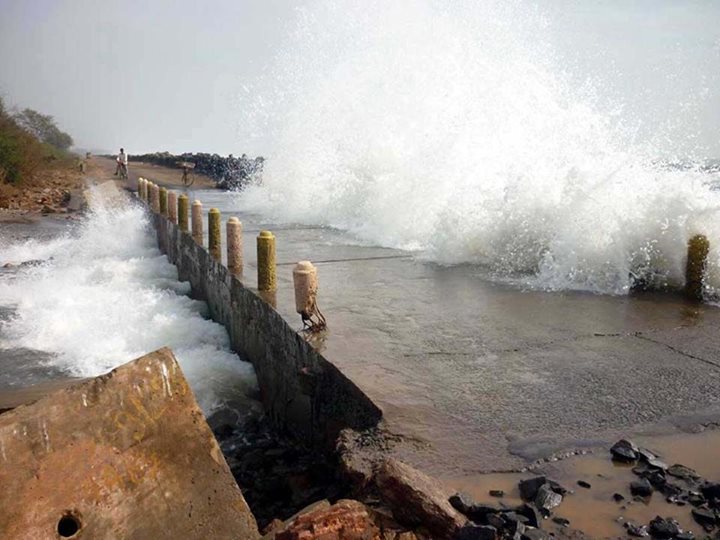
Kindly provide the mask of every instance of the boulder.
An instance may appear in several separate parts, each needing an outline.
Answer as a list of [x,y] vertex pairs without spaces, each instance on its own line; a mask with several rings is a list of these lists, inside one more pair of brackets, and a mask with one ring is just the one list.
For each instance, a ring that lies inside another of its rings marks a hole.
[[696,480],[700,478],[700,476],[697,472],[690,468],[680,464],[675,464],[667,468],[667,474],[683,479],[688,480]]
[[705,508],[692,508],[692,515],[696,522],[703,526],[710,525],[715,525],[717,521],[716,517],[713,511]]
[[664,519],[658,516],[650,522],[648,531],[654,538],[663,539],[668,539],[674,537],[681,532],[676,522],[670,519]]
[[478,525],[472,522],[465,525],[459,530],[454,538],[457,540],[495,540],[499,537],[497,529],[495,527],[487,525]]
[[273,531],[275,540],[373,540],[379,537],[380,532],[371,519],[369,511],[362,503],[352,500],[341,500],[331,506],[321,505],[316,509],[302,513],[285,525],[283,529]]
[[552,509],[560,505],[563,499],[563,497],[559,494],[554,492],[548,484],[541,486],[535,499],[535,504],[538,509],[545,514],[549,514]]
[[518,485],[520,493],[522,499],[528,501],[534,501],[541,486],[547,483],[547,479],[543,476],[522,480],[521,480]]
[[376,476],[376,483],[382,497],[391,507],[396,518],[401,522],[411,526],[422,525],[439,538],[451,538],[467,523],[467,519],[455,509],[451,505],[448,501],[448,495],[439,487],[439,483],[408,465],[390,457],[382,465]]
[[637,445],[628,440],[622,439],[616,443],[611,447],[610,451],[614,460],[624,462],[634,462],[639,458]]
[[651,495],[653,491],[653,488],[649,481],[645,479],[642,479],[631,482],[630,487],[631,494],[634,496],[647,497]]

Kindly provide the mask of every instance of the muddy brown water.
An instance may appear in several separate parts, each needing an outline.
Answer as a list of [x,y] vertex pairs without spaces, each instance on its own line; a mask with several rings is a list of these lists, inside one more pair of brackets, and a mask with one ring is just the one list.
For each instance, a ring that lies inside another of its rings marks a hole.
[[[631,470],[633,465],[621,464],[611,461],[609,452],[598,451],[591,454],[573,457],[540,465],[527,472],[519,473],[499,473],[460,477],[444,477],[443,481],[450,491],[463,491],[473,496],[478,502],[501,503],[512,505],[521,504],[518,486],[520,480],[542,474],[557,481],[572,492],[564,497],[562,504],[554,510],[553,516],[559,516],[569,520],[571,529],[579,530],[590,538],[626,538],[623,522],[631,521],[637,524],[646,524],[657,516],[675,518],[683,529],[692,531],[697,535],[703,532],[701,527],[692,519],[690,505],[678,506],[667,502],[663,494],[655,493],[645,501],[634,501],[629,491],[629,483],[638,478]],[[694,469],[706,480],[720,481],[720,462],[717,458],[717,450],[720,446],[720,431],[710,430],[703,433],[635,438],[636,443],[657,452],[668,465],[679,463]],[[542,526],[547,530],[563,534],[565,529],[547,519]],[[499,490],[506,492],[503,498],[489,497],[489,490]],[[616,492],[625,496],[625,501],[615,502],[612,497]],[[588,490],[576,484],[580,479],[592,485]]]

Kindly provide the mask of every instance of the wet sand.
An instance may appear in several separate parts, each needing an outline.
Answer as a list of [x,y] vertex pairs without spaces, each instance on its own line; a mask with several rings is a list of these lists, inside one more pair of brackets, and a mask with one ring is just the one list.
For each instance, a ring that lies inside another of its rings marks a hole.
[[[632,466],[611,461],[609,452],[600,450],[590,455],[578,456],[533,467],[532,471],[521,473],[501,473],[459,478],[448,477],[443,479],[448,488],[469,493],[480,502],[496,503],[500,502],[513,505],[522,503],[517,486],[520,480],[539,475],[544,475],[557,481],[566,488],[574,492],[564,497],[562,504],[556,508],[553,515],[569,519],[571,529],[579,530],[591,538],[623,538],[627,536],[622,523],[629,521],[644,525],[657,516],[674,517],[683,529],[693,531],[697,535],[703,532],[701,527],[692,519],[690,505],[680,506],[666,502],[665,496],[655,491],[647,500],[633,501],[628,485],[639,477],[631,472]],[[716,456],[720,443],[720,431],[712,430],[700,434],[639,437],[633,441],[654,451],[669,465],[679,463],[696,470],[703,478],[716,481],[720,479],[720,464]],[[542,526],[547,530],[563,533],[567,530],[547,519]],[[488,491],[498,489],[505,491],[505,496],[499,499],[489,496]],[[615,492],[623,495],[626,499],[619,503],[612,499]],[[576,484],[580,479],[592,485],[588,490]]]

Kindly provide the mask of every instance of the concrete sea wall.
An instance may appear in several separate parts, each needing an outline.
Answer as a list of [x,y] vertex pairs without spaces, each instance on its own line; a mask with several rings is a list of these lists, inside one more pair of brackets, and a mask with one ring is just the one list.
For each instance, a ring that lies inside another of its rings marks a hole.
[[320,354],[267,303],[252,290],[247,288],[208,252],[175,224],[162,215],[151,212],[160,249],[178,269],[179,279],[189,281],[194,296],[207,302],[213,320],[225,326],[229,333],[232,349],[255,366],[264,407],[275,426],[316,447],[329,449],[334,447],[339,431],[346,428],[361,430],[376,426],[382,416],[381,410],[350,380],[334,365]]

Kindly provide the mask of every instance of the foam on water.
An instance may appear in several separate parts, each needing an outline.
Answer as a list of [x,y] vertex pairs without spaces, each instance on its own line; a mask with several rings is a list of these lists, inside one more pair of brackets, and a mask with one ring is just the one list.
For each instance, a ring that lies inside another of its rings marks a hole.
[[12,278],[0,281],[0,305],[14,306],[16,313],[9,321],[0,323],[0,349],[21,347],[55,353],[52,362],[73,375],[87,377],[98,375],[146,353],[165,346],[172,348],[203,410],[208,414],[225,403],[238,401],[238,396],[252,394],[257,386],[253,368],[230,351],[228,335],[223,327],[205,318],[206,305],[187,296],[189,284],[178,282],[176,269],[156,247],[144,214],[138,207],[106,208],[95,209],[72,234],[46,242],[31,241],[17,244],[1,245],[2,263],[44,259],[45,263],[24,269]]
[[[265,168],[263,185],[245,190],[237,204],[274,220],[335,226],[382,245],[416,250],[440,264],[471,263],[483,265],[495,276],[550,290],[577,289],[617,294],[626,294],[635,278],[673,284],[682,284],[687,239],[696,232],[720,239],[719,200],[708,184],[708,176],[697,170],[674,170],[657,163],[657,159],[677,157],[635,139],[634,119],[617,111],[599,111],[592,84],[572,84],[553,53],[545,18],[539,9],[525,1],[443,2],[429,0],[383,1],[318,0],[298,12],[298,23],[262,85],[248,87],[245,121],[268,133],[274,144]],[[709,287],[720,286],[720,245],[712,241]]]

